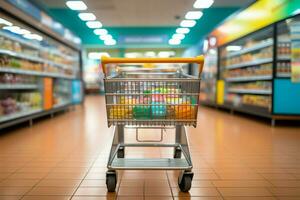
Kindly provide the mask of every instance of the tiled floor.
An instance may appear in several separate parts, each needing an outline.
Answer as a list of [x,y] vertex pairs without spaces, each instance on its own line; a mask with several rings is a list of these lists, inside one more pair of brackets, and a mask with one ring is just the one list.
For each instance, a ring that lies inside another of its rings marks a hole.
[[[276,199],[285,200],[300,199],[300,126],[271,128],[267,123],[207,108],[200,108],[198,127],[188,129],[195,175],[192,187],[189,193],[181,193],[177,186],[178,171],[125,171],[119,174],[119,181],[116,193],[107,193],[105,183],[106,162],[112,138],[112,130],[107,128],[106,123],[103,97],[92,96],[87,98],[84,107],[79,107],[75,110],[37,123],[32,128],[26,127],[5,133],[1,130],[0,141],[0,199],[50,200],[71,199],[78,200],[115,199],[126,200],[145,199],[166,200],[170,199],[183,200],[189,199],[196,200],[253,200],[269,200]],[[128,148],[126,153],[127,157],[163,157],[172,155],[172,149],[142,148],[144,149]],[[175,136],[171,132],[166,135],[166,141],[170,140]],[[126,140],[134,140],[133,134],[126,134]],[[150,133],[144,137],[157,136]]]

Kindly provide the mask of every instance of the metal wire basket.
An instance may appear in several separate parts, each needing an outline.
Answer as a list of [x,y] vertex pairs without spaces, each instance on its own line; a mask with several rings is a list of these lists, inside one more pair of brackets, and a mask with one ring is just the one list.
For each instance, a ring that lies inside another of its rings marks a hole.
[[[106,106],[108,126],[115,125],[153,126],[168,126],[179,125],[192,126],[196,127],[197,123],[197,114],[199,102],[200,82],[200,77],[191,76],[186,74],[178,67],[167,67],[139,69],[131,69],[127,67],[119,67],[116,75],[104,77],[105,88]],[[146,59],[147,62],[151,61],[159,63],[163,61],[172,63],[176,61],[176,63],[185,62],[200,62],[204,58],[200,57],[192,60],[180,58],[158,59]],[[123,59],[122,62],[134,63],[144,61],[140,59]],[[109,57],[107,62],[114,62]],[[199,65],[201,69],[202,71],[202,65]],[[105,73],[105,65],[103,70]],[[106,63],[105,60],[101,62]]]

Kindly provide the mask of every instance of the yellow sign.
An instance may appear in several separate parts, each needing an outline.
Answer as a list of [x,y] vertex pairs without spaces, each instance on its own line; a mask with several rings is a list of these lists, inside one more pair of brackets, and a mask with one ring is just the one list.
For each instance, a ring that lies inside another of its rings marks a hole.
[[217,83],[217,104],[219,105],[223,105],[224,103],[225,88],[225,84],[224,80],[218,80]]

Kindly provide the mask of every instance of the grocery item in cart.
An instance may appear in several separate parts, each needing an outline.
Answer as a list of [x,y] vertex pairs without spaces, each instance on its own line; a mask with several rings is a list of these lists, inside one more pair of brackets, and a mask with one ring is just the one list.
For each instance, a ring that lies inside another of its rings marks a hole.
[[139,106],[134,106],[133,111],[133,117],[136,119],[151,119],[151,107],[149,106],[137,105]]

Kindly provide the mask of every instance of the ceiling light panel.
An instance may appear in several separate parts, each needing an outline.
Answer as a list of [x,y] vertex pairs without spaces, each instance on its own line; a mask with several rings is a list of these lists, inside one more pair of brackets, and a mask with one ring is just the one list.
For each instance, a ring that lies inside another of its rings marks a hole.
[[86,24],[88,27],[93,29],[94,28],[101,28],[102,27],[102,23],[99,21],[90,21],[86,22]]
[[185,35],[183,34],[175,34],[171,37],[174,39],[178,39],[181,40],[185,38]]
[[67,1],[66,4],[71,10],[86,10],[87,8],[86,4],[82,1]]
[[86,21],[91,21],[96,20],[96,16],[92,13],[79,13],[78,15],[81,20]]
[[197,20],[201,18],[203,14],[201,11],[189,11],[185,16],[186,19],[191,20]]
[[99,35],[104,35],[108,34],[108,31],[105,29],[95,29],[94,32],[94,34]]
[[179,45],[181,42],[181,40],[172,38],[172,39],[169,40],[169,44],[172,45]]
[[108,35],[100,35],[99,39],[100,38],[102,40],[108,40],[113,39],[111,35],[107,34]]
[[190,32],[190,29],[188,28],[177,28],[176,31],[176,33],[186,34]]
[[202,9],[211,7],[214,2],[214,0],[196,0],[196,1],[193,6],[194,8],[198,9]]
[[112,39],[107,39],[109,40],[104,40],[104,44],[107,45],[116,45],[116,40]]
[[194,27],[196,25],[196,21],[194,20],[183,20],[180,24],[181,27]]

